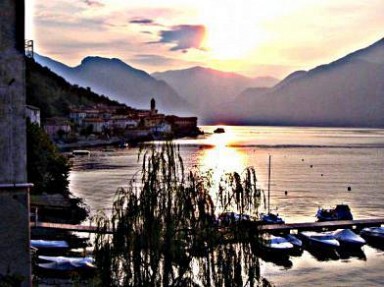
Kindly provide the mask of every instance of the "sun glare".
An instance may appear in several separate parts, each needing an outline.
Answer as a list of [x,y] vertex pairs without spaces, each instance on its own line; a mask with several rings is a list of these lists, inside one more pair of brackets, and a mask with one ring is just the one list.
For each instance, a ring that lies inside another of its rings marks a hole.
[[202,19],[207,31],[204,46],[212,55],[214,59],[228,60],[243,57],[250,53],[266,40],[266,34],[262,27],[262,23],[268,15],[263,14],[247,1],[236,2],[234,1],[225,1],[219,5],[215,4],[208,4],[201,15]]

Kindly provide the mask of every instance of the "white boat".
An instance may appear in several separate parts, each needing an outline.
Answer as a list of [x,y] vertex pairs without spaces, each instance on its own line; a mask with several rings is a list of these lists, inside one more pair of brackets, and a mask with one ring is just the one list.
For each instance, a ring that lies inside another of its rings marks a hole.
[[384,243],[384,227],[366,227],[361,230],[360,235],[370,241],[375,241],[379,243]]
[[82,257],[76,257],[58,256],[48,256],[40,255],[39,254],[38,259],[42,261],[53,262],[59,262],[57,263],[64,262],[71,262],[77,264],[85,263],[89,263],[93,264],[95,262],[94,258],[90,256]]
[[94,259],[91,257],[76,257],[54,256],[38,256],[40,263],[37,264],[38,268],[38,272],[47,276],[59,277],[64,276],[70,276],[74,271],[84,275],[88,274],[92,274],[96,270],[96,266],[94,264]]
[[52,249],[65,248],[69,248],[69,245],[67,241],[61,240],[30,240],[30,245],[32,248],[43,249]]
[[363,238],[352,231],[353,230],[347,229],[340,229],[333,232],[333,234],[339,242],[342,247],[360,247],[367,243],[366,242]]
[[332,233],[328,232],[324,232],[304,231],[306,232],[301,232],[299,233],[302,239],[306,241],[309,245],[314,246],[325,248],[336,248],[340,246],[339,242]]
[[289,242],[284,237],[276,236],[266,233],[263,233],[257,240],[260,247],[262,249],[269,252],[278,253],[287,253],[293,249],[293,244]]

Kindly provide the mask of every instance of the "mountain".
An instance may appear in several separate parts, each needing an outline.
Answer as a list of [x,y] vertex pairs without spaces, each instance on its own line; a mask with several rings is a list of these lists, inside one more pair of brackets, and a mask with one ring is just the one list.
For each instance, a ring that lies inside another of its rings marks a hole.
[[32,105],[37,107],[40,109],[42,119],[53,117],[61,117],[68,116],[70,106],[91,106],[99,104],[110,106],[120,106],[124,107],[124,105],[97,94],[88,89],[77,86],[74,86],[69,83],[62,77],[54,73],[49,69],[40,65],[32,59],[26,58],[26,71],[27,95],[26,100],[28,105]]
[[183,115],[192,115],[189,103],[178,95],[167,83],[155,79],[144,71],[133,68],[122,61],[115,58],[110,59],[99,57],[87,57],[82,60],[81,64],[75,67],[70,67],[46,57],[36,55],[36,61],[47,67],[56,73],[62,76],[71,83],[84,87],[90,87],[93,91],[107,96],[112,99],[126,104],[135,108],[139,108],[148,109],[151,98],[155,99],[160,113]]
[[274,87],[265,90],[255,89],[248,89],[241,94],[231,104],[223,105],[213,117],[229,123],[256,124],[293,125],[332,126],[384,127],[384,38],[369,47],[359,50],[331,63],[317,67],[307,72],[299,71],[290,75]]
[[240,93],[244,90],[250,87],[270,87],[276,84],[278,80],[271,77],[250,78],[234,73],[222,72],[217,70],[200,67],[193,67],[193,68],[154,73],[151,75],[157,79],[165,81],[176,90],[178,94],[192,104],[193,106],[203,118],[207,118],[212,112],[212,110],[226,102],[230,102]]

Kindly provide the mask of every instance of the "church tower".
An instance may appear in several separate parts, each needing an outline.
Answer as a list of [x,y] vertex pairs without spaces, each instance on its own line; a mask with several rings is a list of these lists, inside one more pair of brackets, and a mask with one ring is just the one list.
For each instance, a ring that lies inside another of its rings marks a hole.
[[26,134],[25,101],[26,96],[24,50],[24,0],[1,0],[0,5],[0,128],[1,132],[0,143],[0,260],[0,275],[21,278],[21,286],[30,286],[31,268],[30,255],[29,206],[29,190],[30,184],[27,183],[26,160]]

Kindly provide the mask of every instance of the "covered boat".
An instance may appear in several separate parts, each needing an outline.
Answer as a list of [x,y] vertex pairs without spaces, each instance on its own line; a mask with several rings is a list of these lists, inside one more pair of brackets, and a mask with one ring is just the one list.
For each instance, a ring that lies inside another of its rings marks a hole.
[[358,248],[366,244],[366,242],[363,238],[352,231],[353,230],[347,229],[340,229],[338,230],[337,230],[333,233],[335,237],[339,242],[342,248],[343,247],[356,247]]
[[284,237],[276,236],[266,233],[265,233],[256,239],[260,248],[266,251],[274,253],[289,253],[293,248],[294,247],[292,243],[291,243],[286,239]]
[[353,216],[349,207],[347,204],[339,204],[334,208],[319,208],[316,214],[317,219],[320,221],[324,221],[343,220],[353,220]]
[[64,249],[69,248],[69,245],[67,241],[63,240],[30,240],[30,245],[32,248],[43,249],[55,249],[62,248]]
[[271,224],[283,224],[286,222],[277,214],[275,214],[271,212],[267,213],[261,213],[260,215],[261,219],[264,223]]
[[384,227],[366,227],[361,230],[360,235],[367,239],[367,240],[376,242],[377,243],[384,244]]
[[309,245],[312,246],[316,246],[322,248],[334,249],[340,246],[339,242],[332,233],[328,232],[319,232],[309,231],[299,232],[301,238]]
[[294,235],[292,234],[289,234],[282,236],[295,247],[293,248],[300,248],[298,249],[302,248],[303,243],[302,242],[301,240]]

